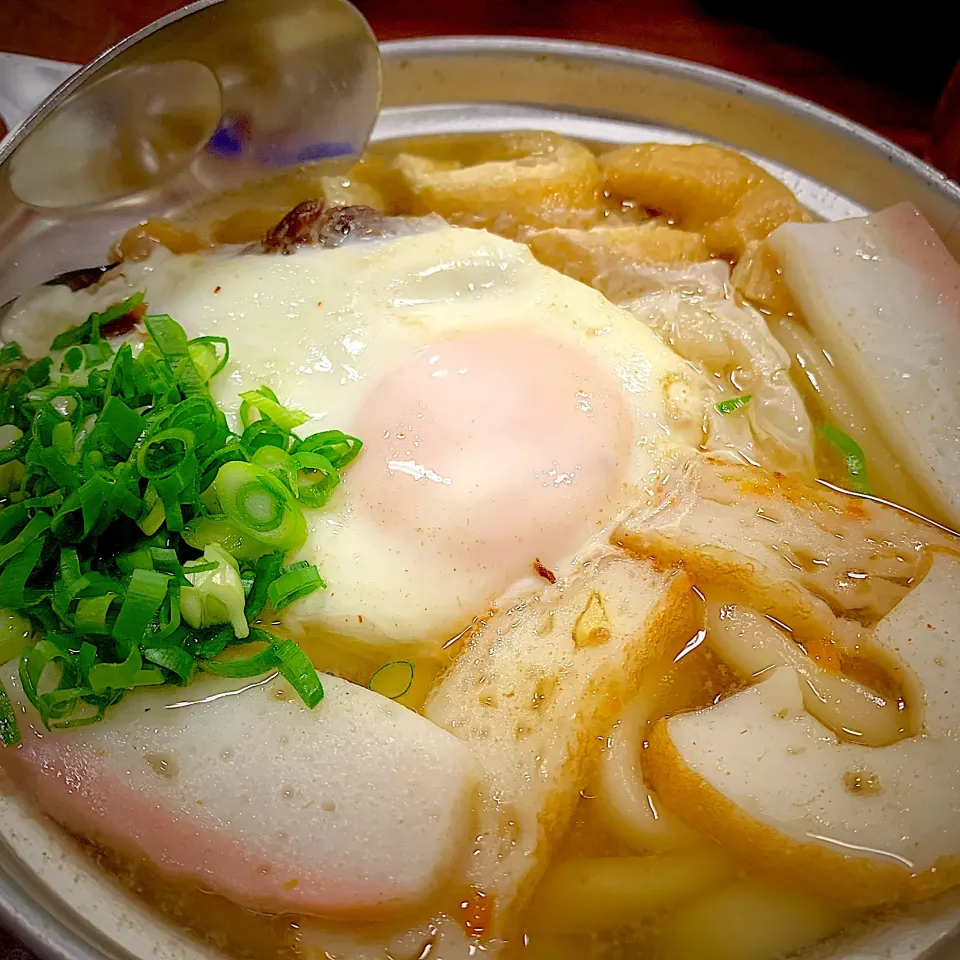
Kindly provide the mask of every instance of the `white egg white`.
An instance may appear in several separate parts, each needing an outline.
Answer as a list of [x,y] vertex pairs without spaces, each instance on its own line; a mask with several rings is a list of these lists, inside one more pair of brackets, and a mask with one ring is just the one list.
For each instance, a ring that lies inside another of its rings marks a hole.
[[[643,497],[678,446],[693,448],[700,442],[711,389],[704,379],[643,324],[590,288],[538,263],[526,247],[483,231],[433,226],[401,237],[349,242],[335,248],[302,248],[292,254],[162,255],[121,268],[124,274],[93,293],[50,289],[26,299],[6,322],[5,337],[49,342],[49,327],[120,298],[119,288],[145,290],[150,312],[170,313],[191,336],[218,335],[230,339],[229,367],[211,384],[215,399],[235,418],[241,392],[268,384],[283,403],[305,410],[312,419],[297,431],[303,435],[332,427],[352,433],[373,388],[417,351],[459,336],[499,331],[508,352],[512,330],[540,335],[582,355],[584,364],[610,378],[630,421],[630,440],[615,489],[598,500],[577,541],[544,562],[566,563],[589,544],[631,502]],[[352,466],[326,509],[309,514],[309,538],[299,557],[314,561],[330,587],[296,604],[290,625],[346,639],[370,651],[401,643],[419,655],[435,652],[532,568],[533,555],[519,572],[515,564],[462,564],[458,547],[403,517],[399,523],[362,507],[377,491],[355,489]],[[433,493],[419,492],[420,499],[444,496],[444,485],[413,452],[393,466]]]

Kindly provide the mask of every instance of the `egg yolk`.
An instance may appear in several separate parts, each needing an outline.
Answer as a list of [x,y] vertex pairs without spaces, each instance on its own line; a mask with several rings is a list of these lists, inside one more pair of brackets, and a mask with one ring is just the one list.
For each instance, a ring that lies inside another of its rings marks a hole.
[[498,329],[457,335],[422,348],[393,368],[369,393],[359,413],[356,431],[366,442],[365,450],[347,476],[360,509],[396,537],[411,539],[454,559],[458,568],[502,572],[504,585],[529,572],[536,558],[549,567],[576,552],[615,512],[632,441],[631,419],[618,383],[579,348],[536,333]]

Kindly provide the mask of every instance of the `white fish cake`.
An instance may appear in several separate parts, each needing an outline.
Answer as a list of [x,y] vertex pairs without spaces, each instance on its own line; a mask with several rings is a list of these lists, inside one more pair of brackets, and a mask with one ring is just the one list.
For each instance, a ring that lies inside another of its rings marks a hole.
[[35,797],[41,809],[71,831],[115,850],[147,859],[166,875],[192,880],[252,909],[371,919],[389,916],[424,901],[453,873],[467,854],[477,772],[470,750],[457,739],[416,714],[368,690],[335,677],[323,676],[326,698],[315,710],[307,710],[284,681],[268,677],[255,681],[201,680],[186,689],[171,687],[131,694],[94,726],[59,732],[43,731],[21,693],[15,663],[4,669],[4,683],[18,706],[24,743],[0,753],[0,761]]
[[960,353],[960,267],[913,204],[903,203],[865,218],[855,218],[828,224],[784,224],[769,237],[770,247],[779,258],[784,279],[815,335],[862,399],[890,445],[903,458],[905,467],[923,488],[942,519],[955,528],[960,527],[960,494],[955,480],[960,473],[960,374],[955,359]]
[[929,897],[950,887],[960,879],[960,662],[957,651],[960,580],[960,557],[937,552],[928,575],[876,626],[875,642],[892,656],[899,657],[923,684],[923,730],[888,747],[870,747],[842,741],[805,711],[798,676],[791,668],[779,668],[748,689],[713,706],[658,722],[651,737],[647,765],[659,790],[683,818],[718,838],[744,862],[780,875],[845,904],[864,906]]

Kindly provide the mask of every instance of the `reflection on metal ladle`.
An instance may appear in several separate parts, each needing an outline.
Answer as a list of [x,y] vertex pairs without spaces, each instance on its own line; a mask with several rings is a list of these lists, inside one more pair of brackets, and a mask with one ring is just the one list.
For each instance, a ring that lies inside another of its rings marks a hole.
[[[241,188],[316,161],[324,161],[330,174],[347,169],[366,146],[380,107],[381,61],[375,38],[361,14],[345,0],[200,0],[186,13],[160,20],[133,40],[123,42],[68,80],[36,116],[0,149],[0,304],[55,274],[106,261],[111,246],[128,227],[147,218],[168,216],[213,194]],[[19,238],[15,256],[8,239]]]
[[221,114],[220,84],[210,69],[193,61],[173,61],[119,69],[102,77],[69,99],[27,138],[11,159],[10,182],[14,194],[27,205],[48,209],[78,208],[138,194],[175,176],[194,158],[218,128]]

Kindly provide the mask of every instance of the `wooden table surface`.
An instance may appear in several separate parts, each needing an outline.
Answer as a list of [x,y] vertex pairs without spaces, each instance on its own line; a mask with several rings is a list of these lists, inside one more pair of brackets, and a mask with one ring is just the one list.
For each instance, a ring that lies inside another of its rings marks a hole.
[[[923,153],[937,96],[937,81],[902,87],[904,71],[889,60],[889,69],[871,73],[868,60],[822,52],[829,44],[811,42],[809,29],[801,38],[763,14],[760,5],[731,4],[739,13],[741,23],[709,3],[699,4],[693,0],[505,0],[355,0],[381,39],[444,34],[502,34],[547,36],[617,44],[705,63],[753,78],[810,99],[870,127],[916,153]],[[150,21],[183,5],[177,0],[0,0],[0,50],[79,63],[86,61]],[[30,954],[0,930],[0,959],[28,960]],[[842,27],[842,0],[838,0],[841,20],[825,21],[825,30],[835,32]],[[861,40],[875,53],[878,35],[867,33]],[[875,13],[861,29],[876,30]],[[802,15],[810,23],[812,6],[807,2]],[[904,30],[900,17],[892,30]]]

